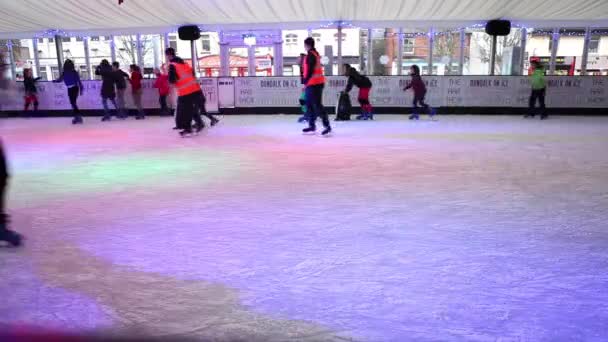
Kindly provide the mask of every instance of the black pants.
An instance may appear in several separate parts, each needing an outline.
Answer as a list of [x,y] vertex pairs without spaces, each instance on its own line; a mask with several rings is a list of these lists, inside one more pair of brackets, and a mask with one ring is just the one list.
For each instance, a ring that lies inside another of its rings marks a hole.
[[74,116],[80,116],[80,112],[78,107],[77,104],[77,99],[79,95],[80,91],[79,87],[75,85],[75,87],[68,88],[68,97],[74,113]]
[[414,95],[413,104],[413,114],[419,114],[418,110],[419,108],[418,103],[422,106],[424,112],[429,112],[429,105],[424,102],[425,96],[425,94],[421,94],[419,95]]
[[169,111],[167,103],[167,95],[160,95],[159,97],[159,101],[161,108],[161,114],[165,114],[169,113]]
[[324,83],[319,85],[307,86],[305,92],[306,90],[306,98],[308,111],[309,115],[308,118],[309,123],[309,127],[314,128],[316,127],[316,121],[317,117],[321,117],[323,124],[328,129],[330,126],[328,115],[323,106],[322,101],[322,95],[324,87]]
[[180,129],[187,130],[191,130],[192,126],[190,125],[193,119],[197,125],[202,126],[203,124],[202,120],[200,117],[200,108],[202,101],[202,91],[198,91],[193,93],[178,97],[178,105],[176,119],[176,126]]
[[2,144],[0,142],[0,227],[5,223],[6,216],[5,209],[5,192],[7,184],[8,178],[7,164],[4,153]]
[[536,101],[538,100],[540,104],[540,115],[546,115],[545,98],[546,93],[546,89],[544,88],[542,89],[533,89],[530,96],[529,101],[529,115],[535,115],[536,113]]
[[213,121],[213,120],[217,120],[216,119],[213,115],[208,113],[206,109],[206,98],[203,93],[201,102],[200,113],[202,115]]

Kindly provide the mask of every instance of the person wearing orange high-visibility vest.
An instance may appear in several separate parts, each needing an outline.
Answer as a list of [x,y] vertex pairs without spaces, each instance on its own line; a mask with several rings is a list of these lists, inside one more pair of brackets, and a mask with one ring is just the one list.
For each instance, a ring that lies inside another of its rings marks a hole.
[[177,127],[181,130],[179,135],[184,136],[192,134],[192,127],[191,123],[194,119],[196,131],[199,132],[204,128],[204,124],[200,116],[200,107],[202,103],[203,94],[201,88],[194,75],[191,66],[186,63],[180,58],[176,56],[174,48],[167,48],[165,51],[166,58],[170,62],[169,71],[169,82],[174,85],[177,93],[178,99],[176,119]]
[[321,58],[315,47],[315,40],[309,36],[304,42],[307,53],[306,60],[304,64],[303,82],[306,88],[305,89],[308,112],[309,127],[303,129],[303,133],[316,132],[316,119],[320,116],[325,129],[323,130],[322,135],[327,135],[332,131],[328,116],[322,104],[322,95],[325,83],[325,78],[323,74],[323,68],[321,64]]

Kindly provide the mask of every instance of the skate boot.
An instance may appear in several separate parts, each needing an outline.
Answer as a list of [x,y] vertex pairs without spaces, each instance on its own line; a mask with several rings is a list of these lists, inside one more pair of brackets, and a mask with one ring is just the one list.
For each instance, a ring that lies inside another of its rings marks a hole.
[[367,120],[372,120],[372,121],[374,120],[374,116],[373,113],[369,112],[371,113],[367,113],[366,121]]
[[413,115],[412,113],[409,117],[409,120],[417,120],[419,119],[419,115],[415,113]]
[[302,116],[298,119],[298,123],[302,123],[307,121],[307,120],[306,116]]
[[201,125],[197,124],[194,126],[195,130],[196,133],[200,133],[205,127],[204,123]]
[[139,115],[134,118],[137,120],[144,120],[145,118],[145,116],[143,115]]
[[540,120],[544,120],[548,118],[548,115],[547,114],[543,114],[540,116]]
[[365,120],[366,118],[367,117],[363,114],[361,114],[357,116],[356,119],[357,120]]
[[431,119],[435,117],[436,113],[436,108],[432,107],[433,108],[430,108],[429,116]]
[[184,137],[191,136],[193,132],[192,131],[191,129],[186,129],[179,132],[179,133],[181,137]]
[[330,132],[331,134],[332,130],[331,127],[326,127],[322,132],[321,134],[324,136],[327,136]]
[[73,125],[82,124],[83,122],[83,120],[81,116],[77,116],[73,118],[72,123]]
[[213,118],[210,123],[210,126],[213,127],[218,124],[220,120],[214,117]]
[[302,130],[303,133],[314,133],[316,131],[316,127],[307,127]]
[[107,115],[104,115],[101,120],[102,122],[109,121],[111,120],[111,116]]
[[5,214],[0,217],[0,241],[5,241],[14,246],[17,247],[21,245],[23,239],[21,235],[11,230],[7,229],[8,219]]

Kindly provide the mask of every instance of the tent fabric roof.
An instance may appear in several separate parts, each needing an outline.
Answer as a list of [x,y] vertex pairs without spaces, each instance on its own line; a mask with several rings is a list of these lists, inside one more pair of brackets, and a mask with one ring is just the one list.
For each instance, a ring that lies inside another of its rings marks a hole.
[[375,0],[145,0],[127,0],[121,5],[115,0],[0,0],[0,36],[13,38],[32,37],[50,29],[61,30],[71,34],[125,34],[166,32],[184,24],[196,24],[207,30],[218,30],[235,29],[248,30],[260,28],[311,29],[341,21],[355,26],[366,27],[458,27],[500,18],[509,19],[522,25],[537,27],[582,27],[587,26],[608,27],[608,0]]

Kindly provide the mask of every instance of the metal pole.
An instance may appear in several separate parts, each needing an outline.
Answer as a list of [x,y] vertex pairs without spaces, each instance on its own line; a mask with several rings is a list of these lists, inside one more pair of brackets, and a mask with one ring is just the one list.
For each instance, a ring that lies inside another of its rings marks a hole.
[[586,75],[587,73],[587,67],[589,48],[591,37],[591,31],[589,27],[588,26],[585,30],[584,44],[583,49],[583,53],[581,61],[581,70],[580,74],[582,75]]
[[526,56],[527,36],[528,33],[526,28],[522,28],[521,31],[521,49],[519,65],[519,70],[521,72],[517,74],[521,75],[525,75],[528,73],[524,71],[525,66]]
[[403,57],[404,41],[403,28],[399,28],[398,37],[398,48],[397,65],[398,69],[397,71],[397,75],[402,75],[403,73]]
[[338,24],[337,32],[338,36],[337,47],[337,58],[338,70],[338,74],[341,74],[340,70],[341,70],[343,62],[342,57],[342,26]]
[[466,37],[466,33],[464,28],[461,28],[459,34],[460,32],[460,38],[459,36],[460,41],[459,54],[459,75],[464,75],[465,53]]
[[36,38],[33,39],[34,60],[35,75],[36,77],[40,77],[40,63],[38,49],[38,39]]
[[154,66],[155,68],[159,68],[159,56],[159,36],[155,35],[153,38],[153,59]]
[[10,40],[7,40],[7,48],[9,57],[9,61],[11,70],[11,78],[16,81],[16,68],[14,56],[13,45],[12,40],[8,39]]
[[114,36],[111,36],[110,46],[111,54],[111,58],[112,62],[116,60],[116,50]]
[[191,45],[191,59],[193,75],[194,76],[196,77],[197,73],[198,65],[198,60],[196,48],[196,41],[192,40],[190,41]]
[[256,71],[257,67],[256,65],[255,46],[251,45],[253,46],[249,46],[248,51],[248,76],[256,76]]
[[[63,72],[63,56],[62,41],[62,37],[59,35],[55,35],[55,43],[57,59],[59,74],[60,76]],[[55,77],[50,77],[53,78]]]
[[433,58],[434,38],[434,32],[433,28],[430,28],[428,33],[429,39],[428,60],[428,75],[433,75]]
[[490,63],[489,67],[490,75],[495,75],[495,63],[496,59],[497,41],[497,37],[498,36],[494,35],[492,37],[491,50]]
[[277,76],[283,76],[283,68],[284,70],[283,61],[283,51],[282,47],[283,45],[283,41],[281,40],[279,41],[275,41],[274,44],[274,75]]
[[89,49],[89,37],[83,37],[83,41],[85,57],[85,61],[87,72],[87,79],[92,79],[91,68],[90,56]]
[[549,73],[550,75],[554,75],[555,74],[557,53],[559,41],[559,28],[554,28],[552,36],[552,47],[550,65]]
[[372,29],[368,27],[367,33],[368,31],[367,44],[367,71],[368,75],[373,75],[374,71],[373,53],[372,42]]
[[[164,38],[164,48],[165,50],[170,47],[169,33],[164,33],[163,40]],[[161,59],[165,61],[165,64],[166,63],[170,62],[165,60],[165,55],[164,50],[161,55],[164,57]]]

